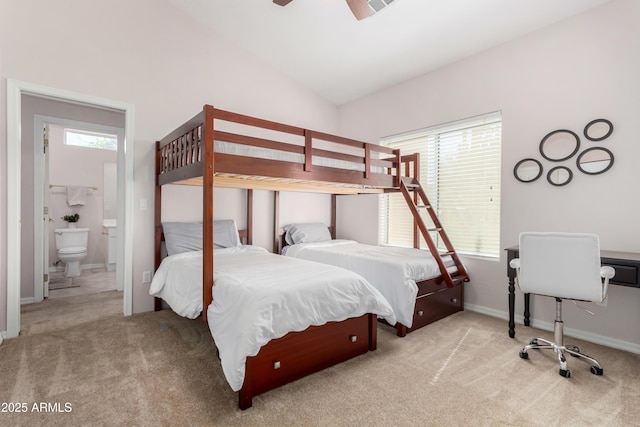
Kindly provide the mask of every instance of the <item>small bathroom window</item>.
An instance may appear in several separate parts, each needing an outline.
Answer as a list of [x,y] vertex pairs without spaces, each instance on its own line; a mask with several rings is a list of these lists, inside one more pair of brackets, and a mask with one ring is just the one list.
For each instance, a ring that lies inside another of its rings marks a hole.
[[70,145],[91,148],[103,149],[117,151],[117,135],[113,134],[76,129],[69,128],[65,128],[64,133],[64,142],[66,145]]

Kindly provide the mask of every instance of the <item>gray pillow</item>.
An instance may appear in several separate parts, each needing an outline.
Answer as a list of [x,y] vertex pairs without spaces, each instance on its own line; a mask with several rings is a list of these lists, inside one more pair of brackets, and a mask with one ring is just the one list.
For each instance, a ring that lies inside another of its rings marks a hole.
[[200,222],[163,222],[162,225],[166,244],[167,254],[172,255],[178,254],[184,252],[202,250],[203,241],[202,238],[202,232],[203,224]]
[[330,241],[331,237],[327,225],[320,223],[303,223],[299,224],[291,224],[285,227],[285,241],[289,244],[306,243]]
[[[166,245],[167,254],[172,255],[184,252],[202,250],[203,246],[202,230],[203,226],[202,222],[162,222]],[[214,248],[223,248],[240,246],[241,244],[236,225],[234,220],[214,220]]]

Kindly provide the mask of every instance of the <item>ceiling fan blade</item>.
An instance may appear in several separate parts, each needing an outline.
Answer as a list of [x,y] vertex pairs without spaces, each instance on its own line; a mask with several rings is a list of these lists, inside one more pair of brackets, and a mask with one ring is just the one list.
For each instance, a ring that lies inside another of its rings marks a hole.
[[273,4],[274,3],[280,6],[285,6],[293,0],[273,0]]
[[346,0],[346,1],[357,20],[361,20],[371,16],[371,11],[369,6],[367,0]]

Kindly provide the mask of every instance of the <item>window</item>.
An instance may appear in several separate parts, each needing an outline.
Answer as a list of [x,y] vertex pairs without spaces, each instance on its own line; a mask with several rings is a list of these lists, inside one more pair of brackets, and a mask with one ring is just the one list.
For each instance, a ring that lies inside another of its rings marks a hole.
[[[497,112],[486,115],[384,138],[381,143],[392,148],[399,148],[403,154],[420,152],[420,181],[447,235],[458,253],[499,258],[500,224],[501,113]],[[392,193],[380,196],[380,243],[401,246],[413,246],[413,217],[401,193]],[[434,232],[432,237],[438,248],[445,249],[443,242],[438,241],[439,234]],[[420,247],[427,247],[423,240]],[[430,222],[425,220],[429,228]]]
[[117,135],[115,134],[103,133],[77,129],[65,128],[64,131],[64,144],[69,145],[118,151],[117,150]]

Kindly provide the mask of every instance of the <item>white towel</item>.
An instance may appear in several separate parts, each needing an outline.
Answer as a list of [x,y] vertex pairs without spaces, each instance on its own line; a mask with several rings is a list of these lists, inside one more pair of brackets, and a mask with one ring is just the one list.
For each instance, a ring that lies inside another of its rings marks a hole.
[[84,205],[86,201],[85,197],[87,189],[83,186],[67,186],[66,191],[67,189],[67,202],[69,206]]

